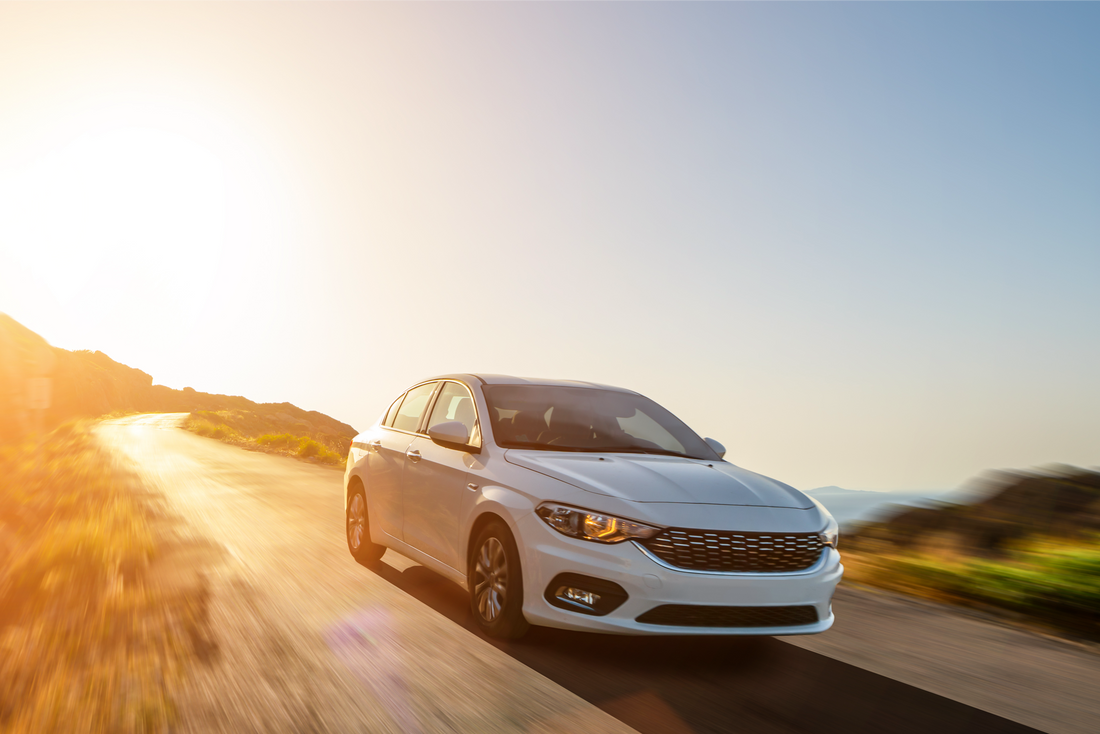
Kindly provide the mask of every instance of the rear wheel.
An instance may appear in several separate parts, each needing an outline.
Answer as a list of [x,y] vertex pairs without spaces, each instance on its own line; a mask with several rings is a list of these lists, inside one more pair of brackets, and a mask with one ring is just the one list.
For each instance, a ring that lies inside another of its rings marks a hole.
[[365,497],[362,486],[355,486],[350,493],[348,505],[346,511],[346,536],[349,550],[356,561],[363,565],[370,565],[380,560],[386,550],[385,546],[373,543],[370,538],[369,527],[369,519]]
[[523,598],[522,573],[517,546],[509,530],[502,522],[494,521],[481,530],[472,545],[467,578],[471,597],[471,609],[478,627],[489,636],[508,639],[517,639],[525,634],[530,626],[522,614]]

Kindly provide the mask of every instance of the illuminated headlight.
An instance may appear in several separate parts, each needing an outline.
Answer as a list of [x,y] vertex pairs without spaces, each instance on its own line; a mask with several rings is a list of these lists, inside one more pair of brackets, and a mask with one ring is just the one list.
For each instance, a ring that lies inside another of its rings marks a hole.
[[819,538],[824,545],[834,548],[838,548],[839,536],[839,527],[837,521],[830,515],[828,518],[828,522],[824,530],[819,533]]
[[646,539],[657,535],[662,529],[600,513],[597,513],[551,503],[538,506],[536,512],[550,527],[563,534],[571,537],[603,543],[616,543],[633,539]]

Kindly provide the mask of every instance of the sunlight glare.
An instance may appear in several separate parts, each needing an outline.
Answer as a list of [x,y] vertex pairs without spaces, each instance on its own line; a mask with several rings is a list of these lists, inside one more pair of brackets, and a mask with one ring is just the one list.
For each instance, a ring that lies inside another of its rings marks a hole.
[[225,182],[221,163],[215,155],[186,137],[151,128],[121,128],[79,137],[20,168],[0,175],[0,247],[65,303],[87,292],[110,288],[126,290],[140,283],[142,291],[165,292],[201,275],[221,248],[225,224]]

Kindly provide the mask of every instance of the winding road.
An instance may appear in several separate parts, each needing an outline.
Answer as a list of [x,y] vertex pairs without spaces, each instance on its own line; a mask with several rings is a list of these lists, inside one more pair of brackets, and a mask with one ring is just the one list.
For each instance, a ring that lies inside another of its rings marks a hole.
[[191,634],[198,660],[179,699],[181,731],[268,732],[753,732],[1063,732],[1078,734],[1100,731],[1100,657],[1094,650],[898,597],[842,588],[835,602],[838,624],[824,635],[802,638],[625,638],[536,629],[518,643],[488,640],[475,633],[462,589],[390,551],[376,569],[365,569],[351,560],[344,543],[341,472],[287,458],[241,450],[179,429],[180,414],[151,414],[106,421],[98,429],[99,439],[148,489],[167,543],[152,572],[163,581],[205,602]]

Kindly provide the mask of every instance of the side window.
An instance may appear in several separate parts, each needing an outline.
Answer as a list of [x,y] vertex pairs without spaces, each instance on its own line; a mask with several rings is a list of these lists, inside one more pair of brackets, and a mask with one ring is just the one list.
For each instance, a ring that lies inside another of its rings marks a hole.
[[447,381],[444,385],[436,402],[428,423],[429,428],[438,424],[453,421],[457,421],[464,424],[470,437],[469,446],[481,446],[476,409],[471,395],[468,389],[460,383]]
[[393,422],[396,417],[398,409],[404,397],[404,394],[394,401],[389,408],[381,424],[388,427],[393,427]]
[[398,409],[392,425],[396,429],[411,432],[415,432],[429,400],[438,383],[434,382],[419,386],[407,392]]

